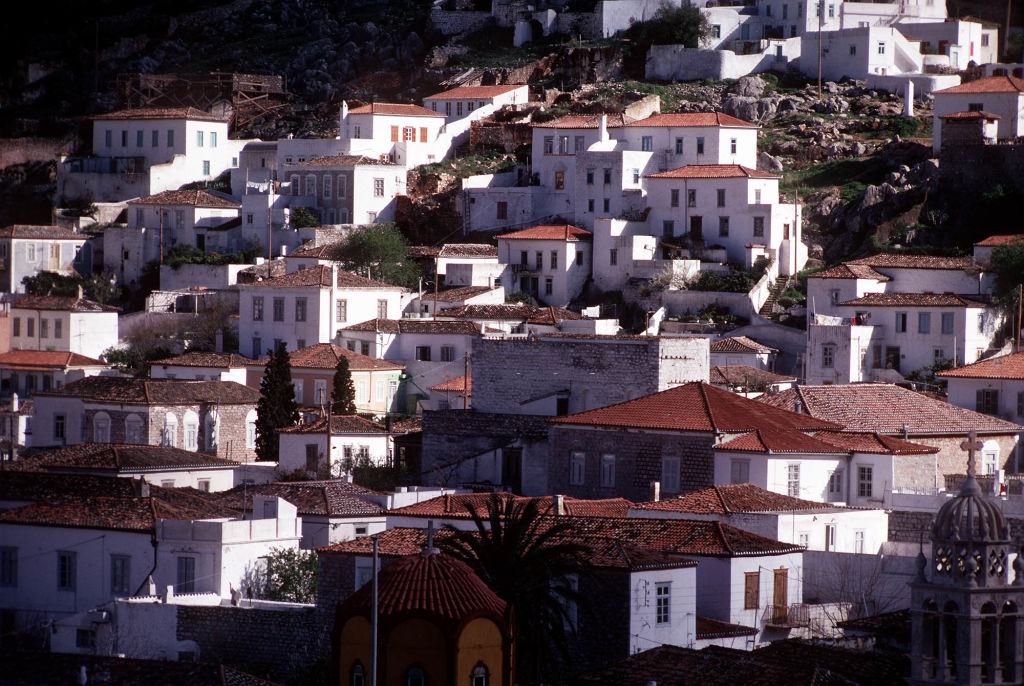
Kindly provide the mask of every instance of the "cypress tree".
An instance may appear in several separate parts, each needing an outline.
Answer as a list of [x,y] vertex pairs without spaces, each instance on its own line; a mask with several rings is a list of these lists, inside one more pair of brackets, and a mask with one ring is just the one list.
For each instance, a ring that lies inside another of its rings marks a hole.
[[260,398],[257,405],[256,436],[256,451],[258,460],[277,460],[279,448],[278,428],[294,425],[298,421],[299,417],[291,375],[290,358],[285,344],[281,341],[270,353],[260,388]]
[[331,414],[351,415],[356,413],[355,396],[355,390],[347,357],[340,356],[335,370],[333,381]]

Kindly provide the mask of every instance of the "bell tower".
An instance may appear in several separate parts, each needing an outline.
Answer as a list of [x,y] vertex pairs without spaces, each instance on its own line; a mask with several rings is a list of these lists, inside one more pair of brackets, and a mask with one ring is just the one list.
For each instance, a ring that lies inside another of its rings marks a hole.
[[912,605],[911,684],[918,686],[937,684],[975,685],[986,684],[1024,686],[1024,559],[1018,556],[1013,561],[1014,581],[1009,581],[1009,557],[1020,550],[1020,546],[1011,542],[1008,524],[997,502],[984,494],[975,477],[975,456],[981,445],[973,431],[961,446],[968,454],[967,475],[957,495],[941,506],[931,528],[932,556],[930,565],[922,549],[917,558],[917,578],[911,584]]

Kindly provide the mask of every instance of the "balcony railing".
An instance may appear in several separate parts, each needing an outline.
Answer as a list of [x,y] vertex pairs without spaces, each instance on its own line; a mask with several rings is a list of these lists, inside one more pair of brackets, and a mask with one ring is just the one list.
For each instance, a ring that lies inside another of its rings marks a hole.
[[767,605],[761,619],[766,627],[782,629],[789,629],[809,626],[810,620],[809,606],[802,604],[793,604],[788,606],[784,605]]

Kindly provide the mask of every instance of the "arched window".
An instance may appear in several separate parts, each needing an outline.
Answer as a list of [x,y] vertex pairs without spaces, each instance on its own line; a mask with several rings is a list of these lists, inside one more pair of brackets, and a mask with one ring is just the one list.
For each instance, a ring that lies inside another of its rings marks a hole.
[[315,175],[310,174],[305,177],[305,196],[316,196],[317,188],[317,181]]
[[198,446],[199,420],[198,414],[191,410],[187,410],[184,415],[184,449],[191,451],[198,451]]
[[470,686],[488,686],[489,682],[489,672],[486,666],[483,662],[478,662],[470,674]]
[[351,668],[350,681],[350,686],[365,686],[365,670],[360,662],[356,661]]
[[128,415],[125,419],[125,442],[131,444],[140,444],[144,442],[143,437],[143,420],[139,415],[134,413]]
[[177,441],[178,423],[177,418],[172,412],[167,412],[165,416],[162,439],[162,445],[169,447],[177,447]]
[[217,447],[217,439],[219,432],[219,418],[213,413],[208,413],[205,418],[204,427],[205,438],[204,443],[206,451],[215,451]]
[[247,414],[245,422],[246,428],[246,448],[251,450],[256,448],[256,426],[257,414],[256,410],[250,410]]
[[425,671],[421,667],[413,665],[406,671],[405,686],[427,686],[427,676]]
[[109,415],[105,412],[97,412],[93,417],[93,443],[110,443],[110,433],[111,421]]

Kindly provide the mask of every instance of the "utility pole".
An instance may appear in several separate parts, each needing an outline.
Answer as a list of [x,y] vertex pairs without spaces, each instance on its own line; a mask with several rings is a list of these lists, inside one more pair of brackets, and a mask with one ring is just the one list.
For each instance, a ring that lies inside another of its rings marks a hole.
[[159,262],[162,266],[164,258],[164,216],[165,210],[161,208],[158,209],[159,221],[159,245],[160,257]]
[[464,355],[464,375],[463,404],[463,408],[464,410],[468,409],[468,400],[470,389],[470,376],[469,378],[470,368],[469,354],[467,351]]
[[1004,49],[1003,54],[1004,58],[1009,58],[1009,51],[1010,47],[1009,40],[1011,24],[1011,9],[1013,0],[1007,0],[1006,13],[1006,20],[1004,34]]
[[817,76],[817,89],[819,102],[821,100],[822,94],[822,67],[823,61],[822,38],[822,32],[824,16],[824,0],[818,0],[817,7],[818,19],[817,46],[817,59],[818,63]]
[[371,621],[372,630],[371,643],[371,686],[377,686],[378,680],[378,578],[379,552],[379,536],[375,534],[372,538],[372,598]]

